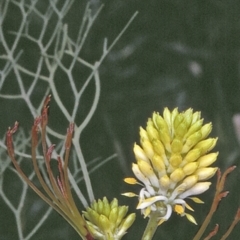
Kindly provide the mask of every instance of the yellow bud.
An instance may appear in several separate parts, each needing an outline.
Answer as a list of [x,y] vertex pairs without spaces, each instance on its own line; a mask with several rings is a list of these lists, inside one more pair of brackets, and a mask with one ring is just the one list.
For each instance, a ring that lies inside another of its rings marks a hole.
[[171,116],[171,128],[173,128],[173,125],[175,124],[173,124],[175,120],[175,119],[178,115],[179,114],[178,109],[179,108],[176,108],[172,111]]
[[153,126],[153,122],[149,120],[147,124],[147,127],[146,128],[148,136],[150,140],[151,141],[155,139],[159,139],[159,134],[155,127]]
[[210,165],[216,161],[218,154],[218,152],[214,153],[211,153],[203,156],[198,159],[199,167],[199,168],[206,167],[210,166]]
[[84,212],[84,214],[91,222],[92,223],[96,225],[98,224],[99,215],[96,211],[91,208],[87,208],[87,210],[86,208],[87,212]]
[[161,186],[166,189],[168,189],[170,185],[170,180],[168,176],[166,175],[165,175],[161,177],[159,181]]
[[190,151],[189,151],[186,156],[185,155],[184,161],[189,162],[193,162],[195,161],[200,157],[201,153],[200,149],[194,149]]
[[171,144],[170,146],[171,139],[168,131],[163,130],[159,130],[159,132],[160,138],[166,149],[170,152],[171,150]]
[[174,129],[177,129],[180,124],[181,124],[184,119],[184,118],[183,114],[179,113],[175,118],[173,123],[174,127]]
[[146,155],[149,159],[153,159],[152,158],[154,154],[153,146],[152,146],[151,142],[147,140],[143,140],[142,142],[142,146],[144,151]]
[[129,214],[124,220],[123,218],[123,221],[120,226],[118,230],[118,236],[123,236],[126,232],[128,228],[130,228],[134,221],[135,221],[136,215],[135,213],[131,213],[133,214]]
[[109,215],[111,210],[110,207],[109,203],[106,197],[104,197],[102,203],[103,201],[103,209],[102,214],[104,214],[107,218]]
[[117,220],[118,214],[118,205],[115,207],[111,208],[111,210],[109,216],[109,220],[111,223],[112,225],[114,223],[115,224]]
[[147,131],[141,127],[140,126],[140,131],[139,132],[141,141],[145,139],[149,140],[148,137]]
[[193,114],[192,121],[192,125],[199,120],[201,116],[201,112],[196,112],[194,113]]
[[159,140],[155,140],[155,138],[152,142],[153,147],[155,152],[159,155],[161,155],[159,156],[165,155],[165,150],[163,145],[161,141]]
[[159,131],[161,130],[165,131],[169,131],[168,128],[168,126],[166,122],[159,114],[160,113],[153,113],[153,121],[156,127]]
[[162,172],[165,173],[165,165],[163,160],[162,157],[158,156],[160,155],[155,154],[152,159],[152,164],[154,169],[159,172],[162,173]]
[[190,188],[198,182],[198,176],[196,175],[192,175],[187,177],[183,180],[184,185],[185,183],[186,185],[185,189],[189,189]]
[[103,213],[104,203],[99,199],[97,203],[97,210],[98,214],[102,214]]
[[182,153],[186,153],[187,152],[196,144],[201,140],[202,136],[201,132],[199,131],[192,134],[192,135],[187,138],[186,142],[183,147],[182,152]]
[[212,123],[207,123],[209,124],[205,124],[201,129],[202,137],[202,139],[205,139],[207,136],[208,138],[208,136],[212,130]]
[[190,108],[188,109],[183,113],[184,117],[184,123],[187,128],[188,129],[192,122],[193,113],[193,109]]
[[196,171],[196,170],[198,167],[198,163],[194,162],[191,162],[187,164],[183,167],[183,170],[185,175],[189,175]]
[[99,218],[99,224],[98,224],[101,229],[101,230],[106,231],[110,231],[111,225],[111,224],[108,218],[104,215],[100,215]]
[[177,136],[177,137],[182,139],[185,135],[187,133],[188,127],[187,129],[187,124],[183,121],[182,123],[178,125],[177,129],[175,129],[175,136]]
[[175,140],[173,140],[171,145],[171,149],[173,153],[181,153],[182,148],[183,146],[182,141],[176,138],[173,139]]
[[141,147],[135,143],[134,146],[133,150],[135,155],[135,157],[137,161],[139,160],[143,160],[147,162],[149,162],[149,160],[147,156]]
[[197,174],[199,178],[199,181],[206,180],[212,177],[213,177],[216,172],[218,168],[214,168],[209,167],[207,168],[203,168],[199,169],[195,172],[196,176]]
[[118,218],[116,222],[116,226],[118,226],[121,222],[122,220],[125,216],[127,214],[128,208],[127,206],[119,206],[118,214]]
[[198,143],[194,148],[198,148],[202,151],[201,152],[202,155],[208,152],[216,145],[217,139],[218,138],[211,138],[204,140]]
[[180,154],[174,154],[170,157],[169,161],[172,167],[176,168],[181,164],[182,160],[182,158]]
[[137,162],[137,164],[140,170],[144,175],[145,176],[148,178],[154,175],[155,175],[153,171],[153,169],[150,164],[144,161],[140,160]]
[[118,201],[115,197],[110,204],[110,206],[111,210],[113,208],[118,207]]
[[183,173],[183,169],[179,168],[177,169],[176,169],[171,173],[170,178],[172,181],[176,183],[182,180],[185,176],[184,171]]
[[167,124],[169,129],[170,129],[172,124],[171,121],[171,113],[168,108],[164,108],[163,114],[164,120],[165,120]]
[[190,127],[188,131],[185,136],[185,138],[187,138],[193,134],[194,133],[200,130],[202,126],[203,122],[203,119],[201,119],[199,120],[192,125]]

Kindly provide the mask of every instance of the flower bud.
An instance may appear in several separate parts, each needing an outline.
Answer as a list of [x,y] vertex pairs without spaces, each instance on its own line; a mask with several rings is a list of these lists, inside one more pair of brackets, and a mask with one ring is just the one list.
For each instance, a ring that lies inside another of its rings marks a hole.
[[210,165],[216,161],[218,154],[218,152],[214,153],[211,153],[203,156],[198,159],[199,167],[199,168],[206,167],[210,166]]

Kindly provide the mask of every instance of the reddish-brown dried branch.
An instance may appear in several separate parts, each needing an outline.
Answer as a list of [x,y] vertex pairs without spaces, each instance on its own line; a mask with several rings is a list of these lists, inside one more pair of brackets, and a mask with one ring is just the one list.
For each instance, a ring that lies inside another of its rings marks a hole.
[[210,239],[217,234],[219,227],[219,226],[217,223],[215,227],[213,230],[213,232],[212,230],[206,238],[203,239],[205,240],[209,240]]
[[234,219],[230,226],[224,235],[222,236],[221,240],[223,240],[227,239],[227,238],[231,233],[236,225],[240,220],[240,207],[239,207],[236,214]]

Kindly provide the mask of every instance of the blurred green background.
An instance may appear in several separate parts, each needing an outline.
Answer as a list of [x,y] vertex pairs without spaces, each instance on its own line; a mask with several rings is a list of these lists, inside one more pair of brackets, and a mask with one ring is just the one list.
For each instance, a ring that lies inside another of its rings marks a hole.
[[[100,157],[105,158],[114,153],[119,154],[116,158],[91,175],[92,182],[96,198],[106,196],[110,199],[117,197],[120,203],[130,205],[130,212],[136,211],[137,199],[129,199],[119,194],[124,192],[133,191],[133,187],[126,184],[121,180],[125,177],[132,176],[131,163],[135,161],[132,150],[134,142],[139,142],[139,126],[145,126],[148,117],[155,111],[162,112],[164,107],[174,108],[178,107],[181,111],[191,107],[196,111],[201,111],[205,121],[213,123],[212,137],[219,137],[216,150],[220,152],[216,165],[225,170],[228,166],[235,165],[239,166],[239,145],[237,131],[233,123],[233,117],[240,112],[240,1],[202,0],[183,1],[177,0],[156,0],[148,1],[122,0],[108,1],[91,1],[93,9],[104,3],[104,8],[95,23],[84,49],[84,56],[91,62],[95,58],[96,54],[100,56],[104,37],[108,38],[110,42],[118,34],[136,10],[139,14],[104,62],[100,69],[101,85],[101,95],[99,105],[93,118],[81,137],[83,153],[87,161]],[[216,223],[220,224],[219,235],[212,239],[219,239],[231,222],[240,203],[240,171],[238,167],[228,178],[226,188],[230,192],[227,198],[222,200],[220,206],[209,227],[208,231],[214,228]],[[182,218],[173,214],[170,220],[162,225],[158,230],[154,239],[192,239],[198,227],[188,222],[186,218]],[[57,213],[53,213],[43,226],[32,239],[78,239],[77,234]],[[26,129],[30,129],[32,119],[29,113],[21,103],[0,100],[1,114],[0,112],[1,135],[16,119],[21,122]],[[0,201],[0,239],[6,240],[15,239],[13,218],[4,203]],[[213,184],[208,192],[200,196],[206,204],[196,206],[191,204],[195,210],[194,215],[199,225],[206,215],[213,197],[216,177],[214,177]],[[66,19],[71,34],[78,30],[81,11],[87,2],[76,0]],[[147,221],[138,212],[136,222],[124,239],[140,239]],[[66,122],[56,121],[53,110],[52,109],[50,125],[58,127],[65,131]],[[229,239],[235,240],[239,239],[240,230],[238,225]],[[39,201],[39,206],[45,206],[32,192],[32,199],[28,199],[29,206],[34,205],[33,201]],[[30,213],[25,225],[30,224],[33,213],[27,208]],[[17,16],[12,15],[12,20],[8,23],[14,25]],[[10,178],[5,184],[9,184],[9,188],[14,189]],[[71,101],[71,97],[62,88],[63,94]],[[88,98],[86,94],[85,101],[87,106]],[[28,55],[23,61],[29,61]],[[29,45],[28,50],[30,55],[31,49]],[[55,108],[53,101],[51,109]]]

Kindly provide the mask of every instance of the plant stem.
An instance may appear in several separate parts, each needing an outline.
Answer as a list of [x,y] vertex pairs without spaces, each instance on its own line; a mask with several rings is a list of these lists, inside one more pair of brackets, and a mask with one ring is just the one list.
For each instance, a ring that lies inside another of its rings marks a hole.
[[158,222],[159,213],[157,211],[151,214],[146,228],[143,235],[142,240],[151,240],[153,237],[158,226],[158,224],[159,220]]

